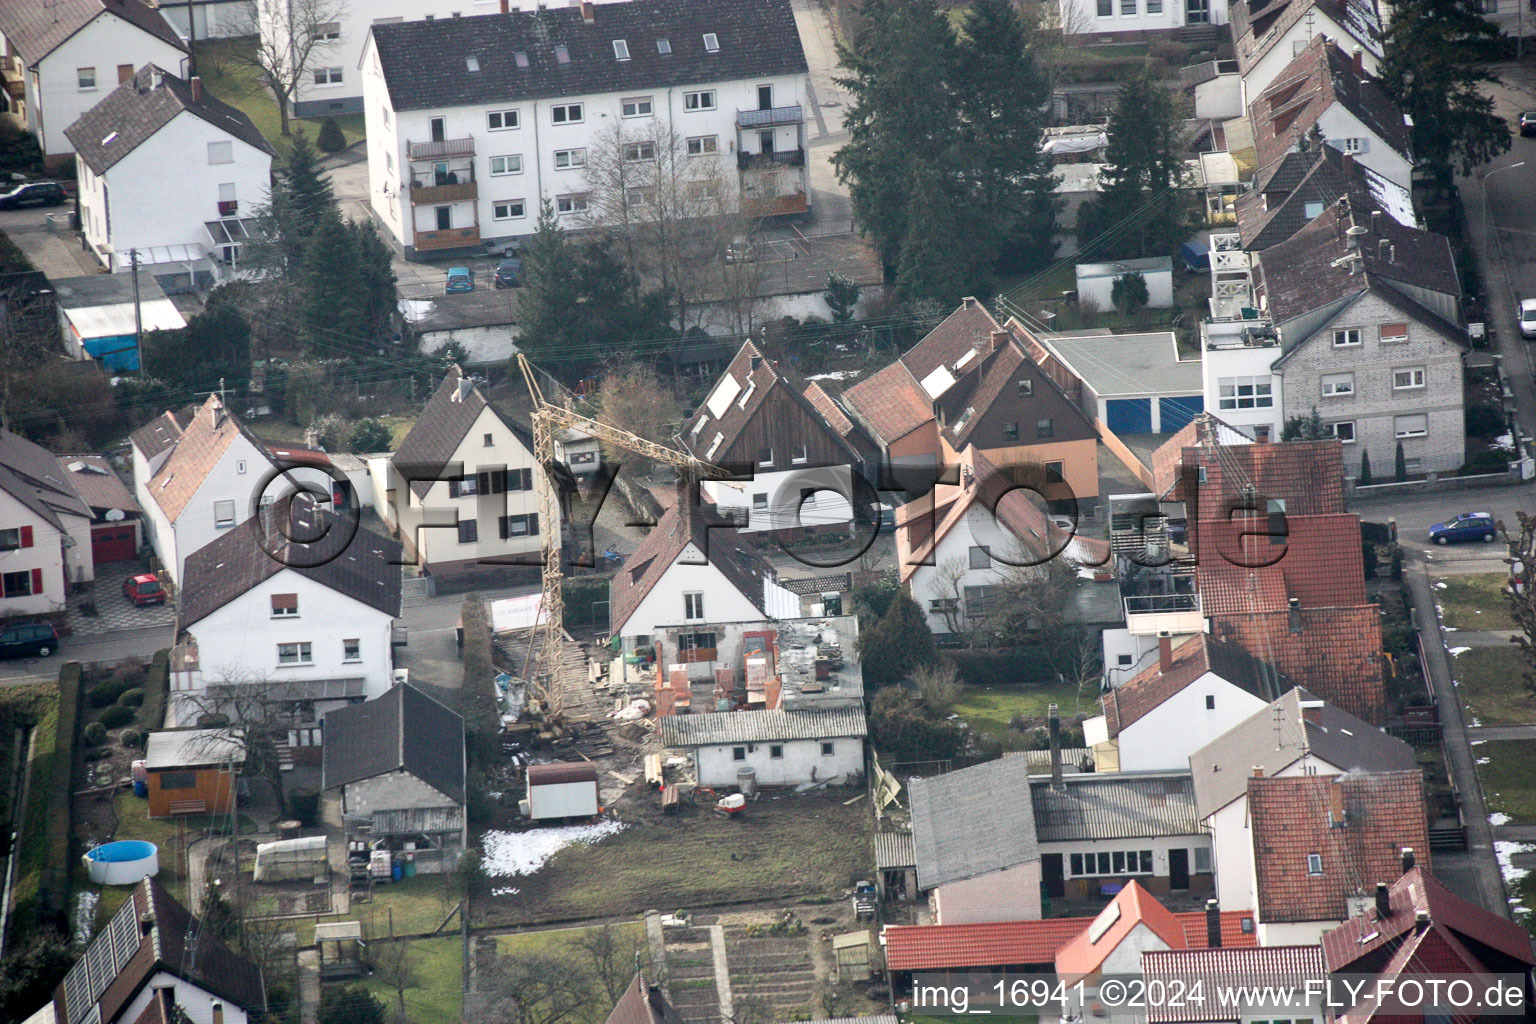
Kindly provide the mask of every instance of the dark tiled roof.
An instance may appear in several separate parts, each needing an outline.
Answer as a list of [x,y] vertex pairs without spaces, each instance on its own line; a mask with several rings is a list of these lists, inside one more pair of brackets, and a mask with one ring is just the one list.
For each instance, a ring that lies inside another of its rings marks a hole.
[[396,450],[392,461],[398,470],[408,471],[413,478],[409,487],[420,498],[424,498],[448,464],[484,409],[490,408],[514,434],[531,450],[531,436],[525,428],[509,419],[489,403],[478,387],[459,367],[454,366],[423,409],[418,419]]
[[1307,691],[1297,687],[1189,756],[1198,813],[1203,819],[1246,793],[1247,780],[1255,766],[1263,769],[1266,776],[1274,776],[1310,753],[1342,772],[1362,771],[1377,772],[1410,770],[1416,766],[1414,751],[1405,742],[1326,702],[1311,712],[1317,721],[1306,722],[1301,703],[1317,700]]
[[[373,36],[395,110],[414,110],[670,87],[804,73],[808,70],[789,0],[711,0],[707,5],[690,0],[635,0],[596,4],[593,24],[583,24],[580,8],[562,6],[539,11],[373,25]],[[621,61],[615,58],[614,40],[626,40],[631,60]],[[708,32],[718,37],[718,51],[707,52],[703,37]],[[555,55],[557,46],[565,46],[569,61],[562,64]],[[479,71],[468,71],[467,57],[477,57]],[[670,42],[670,54],[659,53],[658,40]],[[518,54],[525,55],[527,67],[518,67]]]
[[200,99],[194,99],[191,84],[153,65],[147,65],[64,130],[82,160],[99,175],[132,152],[183,111],[191,113],[250,146],[271,155],[272,148],[246,114],[213,97],[205,88]]
[[[285,499],[223,533],[220,537],[187,557],[181,586],[178,629],[186,629],[287,568],[321,585],[395,618],[401,611],[402,565],[400,542],[376,535],[342,516],[309,506],[303,499]],[[274,517],[291,504],[294,522],[284,531]]]
[[1052,842],[1196,835],[1202,832],[1196,812],[1192,780],[1189,772],[1119,773],[1085,773],[1064,775],[1060,789],[1053,786],[1048,778],[1035,777],[1030,783],[1037,842]]
[[643,974],[637,972],[606,1019],[605,1024],[683,1024],[682,1018],[667,1000],[658,986],[649,986]]
[[36,64],[104,11],[117,16],[180,50],[185,50],[185,46],[157,9],[139,0],[8,0],[0,4],[0,33],[29,65]]
[[1357,162],[1351,160],[1352,169],[1346,171],[1343,154],[1331,146],[1325,145],[1305,152],[1289,151],[1259,173],[1259,180],[1254,189],[1239,196],[1235,203],[1237,222],[1244,249],[1261,250],[1287,240],[1312,219],[1306,215],[1308,204],[1320,204],[1323,210],[1346,195],[1356,210],[1373,211],[1378,206]]
[[1002,758],[931,778],[913,778],[909,784],[918,886],[925,890],[1039,860],[1028,765],[1023,758]]
[[[1372,895],[1376,882],[1385,882],[1401,874],[1401,849],[1409,846],[1426,865],[1430,855],[1422,773],[1416,769],[1395,772],[1250,778],[1247,784],[1259,921],[1269,923],[1345,920],[1349,915],[1348,898]],[[1321,872],[1308,872],[1311,853],[1321,858]]]
[[409,684],[399,684],[377,699],[333,710],[326,714],[323,754],[323,788],[332,789],[397,770],[405,770],[461,805],[465,798],[465,752],[464,723],[461,716]]
[[0,430],[0,488],[57,529],[65,530],[60,513],[91,518],[91,512],[71,483],[70,475],[52,453],[8,430]]
[[195,406],[179,411],[167,411],[133,432],[130,440],[144,458],[151,459],[175,445],[195,414]]
[[1102,697],[1111,737],[1119,733],[1209,672],[1261,700],[1268,701],[1295,686],[1273,667],[1262,662],[1238,644],[1219,640],[1206,633],[1200,633],[1174,649],[1169,669],[1165,673],[1157,662]]

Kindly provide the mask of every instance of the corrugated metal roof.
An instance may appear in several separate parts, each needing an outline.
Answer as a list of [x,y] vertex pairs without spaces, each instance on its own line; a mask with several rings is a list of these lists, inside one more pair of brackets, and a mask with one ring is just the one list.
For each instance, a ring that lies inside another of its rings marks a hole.
[[669,747],[693,747],[729,744],[794,740],[864,737],[867,729],[863,708],[821,711],[750,711],[666,716],[660,719],[660,733],[663,744]]
[[463,807],[439,807],[435,808],[413,808],[375,811],[372,817],[372,834],[376,836],[428,833],[462,832],[465,822]]
[[1201,834],[1195,803],[1193,781],[1189,772],[1153,772],[1149,773],[1080,774],[1064,776],[1062,789],[1053,789],[1047,779],[1031,780],[1031,797],[1038,841],[1046,842],[1190,835]]
[[1029,764],[1019,759],[999,759],[932,778],[913,778],[909,786],[919,888],[927,889],[1028,863],[1039,858],[1029,787]]
[[1287,987],[1298,989],[1309,979],[1324,977],[1327,973],[1320,944],[1251,948],[1230,948],[1147,951],[1142,954],[1142,973],[1150,985],[1156,979],[1165,983],[1180,981],[1192,984],[1198,981],[1204,991],[1210,992],[1216,1005],[1190,1002],[1162,1004],[1148,1002],[1147,1019],[1158,1024],[1183,1024],[1236,1018],[1245,1007],[1235,1006],[1222,998],[1238,986],[1261,985],[1274,990]]
[[914,840],[912,832],[889,832],[883,831],[875,833],[874,842],[876,865],[879,869],[912,867],[916,864]]

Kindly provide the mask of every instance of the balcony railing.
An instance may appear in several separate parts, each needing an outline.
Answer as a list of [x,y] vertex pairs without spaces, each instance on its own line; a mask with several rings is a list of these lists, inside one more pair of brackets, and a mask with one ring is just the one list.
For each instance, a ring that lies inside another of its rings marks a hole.
[[801,105],[796,105],[754,110],[737,110],[737,125],[741,128],[762,128],[803,123],[804,117]]
[[1126,614],[1151,614],[1185,612],[1198,612],[1201,607],[1199,594],[1173,594],[1129,596],[1124,597]]
[[759,153],[738,152],[738,168],[742,171],[771,169],[777,167],[802,167],[805,162],[804,150],[797,149]]
[[473,156],[475,152],[474,138],[465,138],[408,143],[409,160],[421,160]]
[[414,248],[418,251],[428,251],[480,246],[480,232],[478,226],[465,228],[429,231],[417,231],[414,236]]
[[478,196],[476,181],[459,182],[437,185],[412,185],[410,192],[411,205],[431,205],[475,200]]

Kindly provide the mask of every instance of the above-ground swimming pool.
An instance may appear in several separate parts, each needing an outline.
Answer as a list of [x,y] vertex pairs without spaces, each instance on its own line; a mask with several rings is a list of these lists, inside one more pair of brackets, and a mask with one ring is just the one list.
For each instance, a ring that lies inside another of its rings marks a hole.
[[89,851],[83,856],[91,882],[99,884],[124,885],[135,884],[144,878],[155,876],[158,872],[158,853],[156,845],[150,842],[134,840],[124,840],[104,844]]

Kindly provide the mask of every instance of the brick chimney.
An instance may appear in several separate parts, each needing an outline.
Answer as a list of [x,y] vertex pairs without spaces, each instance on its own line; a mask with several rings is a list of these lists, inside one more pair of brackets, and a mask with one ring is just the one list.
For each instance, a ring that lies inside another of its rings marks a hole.
[[590,25],[595,23],[595,10],[592,0],[582,0],[580,7],[583,23]]
[[999,351],[1007,345],[1011,336],[1009,332],[1005,330],[999,330],[991,332],[991,351]]
[[499,8],[501,13],[505,14],[510,13],[510,7],[509,0],[500,0]]
[[1218,899],[1211,898],[1205,901],[1205,912],[1207,939],[1208,947],[1213,949],[1220,948],[1222,944],[1220,911]]
[[1387,883],[1377,882],[1375,892],[1375,907],[1378,919],[1384,919],[1390,916],[1390,898]]
[[1416,863],[1416,858],[1415,853],[1412,847],[1403,847],[1401,850],[1401,864],[1403,873],[1406,874],[1414,868]]
[[189,82],[192,98],[194,102],[202,102],[203,98],[203,88],[200,76],[192,75]]
[[1251,777],[1256,778],[1263,778],[1265,774],[1264,766],[1260,765],[1255,765],[1251,767]]
[[1342,168],[1346,175],[1353,173],[1354,165],[1354,155],[1347,152],[1342,155]]
[[1358,76],[1365,76],[1364,55],[1363,48],[1357,45],[1352,51],[1352,59],[1354,72]]
[[1159,671],[1164,674],[1171,669],[1173,660],[1172,653],[1172,638],[1170,632],[1164,631],[1158,634],[1159,656]]
[[1322,710],[1324,702],[1320,700],[1308,700],[1300,702],[1301,718],[1303,723],[1315,726],[1322,726]]

